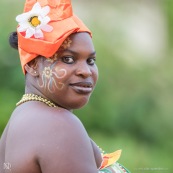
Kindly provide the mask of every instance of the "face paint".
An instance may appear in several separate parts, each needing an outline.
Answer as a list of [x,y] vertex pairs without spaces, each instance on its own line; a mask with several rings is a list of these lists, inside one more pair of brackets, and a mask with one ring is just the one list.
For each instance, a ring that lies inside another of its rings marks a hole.
[[51,67],[44,67],[44,69],[41,76],[41,82],[37,81],[39,86],[40,87],[46,89],[51,93],[55,92],[55,88],[56,89],[62,90],[64,86],[65,85],[61,82],[56,80],[58,79],[61,79],[66,76],[66,72],[67,73],[65,69],[61,69],[58,67],[52,68],[54,67],[54,63]]
[[45,78],[50,79],[52,77],[52,73],[53,73],[51,69],[49,68],[51,67],[45,67],[43,72],[43,76],[45,76]]
[[60,48],[61,49],[66,49],[70,47],[72,42],[72,40],[68,37],[63,43]]
[[58,78],[62,78],[65,77],[66,73],[67,73],[65,69],[61,69],[58,67],[55,68],[56,74],[57,79]]
[[64,86],[65,85],[61,82],[58,82],[58,84],[57,88],[60,90],[62,90]]
[[46,59],[46,61],[52,63],[56,62],[57,58],[58,60],[59,53],[57,52],[51,57]]

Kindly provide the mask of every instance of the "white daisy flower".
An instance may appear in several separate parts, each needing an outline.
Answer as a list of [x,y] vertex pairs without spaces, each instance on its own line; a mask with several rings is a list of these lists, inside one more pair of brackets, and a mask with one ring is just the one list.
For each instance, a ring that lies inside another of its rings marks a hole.
[[50,19],[47,15],[50,11],[50,7],[48,6],[44,6],[46,7],[41,8],[40,4],[37,2],[33,7],[31,11],[21,14],[16,17],[16,21],[19,23],[18,32],[22,32],[26,31],[26,33],[25,38],[29,38],[33,36],[33,34],[35,38],[43,38],[43,34],[42,30],[46,32],[51,32],[53,29],[53,27],[49,25],[48,24],[50,20]]

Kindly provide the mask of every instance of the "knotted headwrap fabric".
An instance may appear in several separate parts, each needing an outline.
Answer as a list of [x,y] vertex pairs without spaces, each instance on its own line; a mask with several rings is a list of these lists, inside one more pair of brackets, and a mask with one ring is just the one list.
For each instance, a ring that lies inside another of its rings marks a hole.
[[[20,23],[22,26],[23,22],[19,23],[18,30],[17,29],[18,37],[18,46],[21,63],[24,74],[25,72],[24,66],[39,55],[43,56],[47,58],[48,58],[55,54],[58,49],[66,38],[73,33],[80,32],[88,32],[91,36],[91,32],[85,25],[73,12],[71,2],[70,0],[26,0],[25,6],[24,8],[24,12],[22,15],[31,11],[36,3],[40,5],[41,7],[42,8],[49,7],[49,10],[46,10],[50,12],[47,15],[49,19],[48,26],[49,24],[49,29],[52,28],[52,30],[48,32],[47,33],[44,29],[40,31],[42,31],[44,37],[35,37],[35,35],[29,36],[31,37],[26,37],[26,30],[20,30]],[[37,16],[33,14],[30,19],[32,19]],[[41,13],[41,14],[44,18],[44,14]],[[41,22],[38,20],[36,20],[36,22]],[[31,22],[28,19],[28,23]],[[26,28],[25,24],[23,28]]]

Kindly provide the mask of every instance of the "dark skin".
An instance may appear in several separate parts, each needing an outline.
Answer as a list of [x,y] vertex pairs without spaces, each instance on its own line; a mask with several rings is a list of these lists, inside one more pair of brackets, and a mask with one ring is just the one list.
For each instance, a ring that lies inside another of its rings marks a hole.
[[[94,88],[98,77],[98,73],[97,68],[94,62],[95,56],[95,51],[89,34],[85,33],[78,33],[70,36],[72,42],[69,47],[61,51],[54,62],[50,62],[46,59],[42,57],[38,57],[33,61],[25,66],[26,72],[26,93],[34,93],[50,100],[56,104],[59,108],[52,108],[41,102],[35,101],[30,101],[22,104],[15,109],[5,129],[0,141],[0,173],[6,173],[10,172],[15,173],[93,173],[97,173],[102,161],[102,159],[98,148],[94,142],[90,139],[83,125],[77,117],[72,112],[72,110],[80,108],[87,103]],[[4,163],[10,163],[10,169],[4,169]],[[80,82],[79,86],[74,86],[79,82]],[[45,73],[47,69],[50,73]]]

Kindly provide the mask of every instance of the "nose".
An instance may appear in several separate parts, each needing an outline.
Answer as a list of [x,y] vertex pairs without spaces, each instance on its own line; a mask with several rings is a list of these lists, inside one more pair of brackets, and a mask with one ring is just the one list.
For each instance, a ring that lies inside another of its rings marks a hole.
[[81,76],[83,78],[87,78],[91,76],[92,74],[92,72],[89,65],[86,63],[80,63],[80,65],[78,65],[78,67],[76,71],[76,75],[79,76]]

